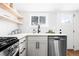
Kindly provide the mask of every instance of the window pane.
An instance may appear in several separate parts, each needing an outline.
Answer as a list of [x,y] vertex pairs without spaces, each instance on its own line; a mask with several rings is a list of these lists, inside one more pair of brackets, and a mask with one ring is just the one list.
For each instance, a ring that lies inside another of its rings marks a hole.
[[31,19],[31,24],[33,25],[37,25],[38,23],[38,16],[32,16]]
[[46,17],[44,16],[40,16],[40,24],[45,24],[46,22]]

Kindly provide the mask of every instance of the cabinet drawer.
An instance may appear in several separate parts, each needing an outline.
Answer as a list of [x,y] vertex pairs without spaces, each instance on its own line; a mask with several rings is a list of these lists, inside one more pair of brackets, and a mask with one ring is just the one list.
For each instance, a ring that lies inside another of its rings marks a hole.
[[22,48],[19,53],[20,56],[26,56],[26,48]]
[[30,36],[29,35],[28,40],[47,40],[47,37],[45,36]]
[[27,51],[26,46],[26,41],[22,42],[24,43],[19,44],[19,55],[22,56],[26,56],[26,49]]
[[26,38],[25,37],[19,40],[19,44],[20,44],[26,41]]
[[26,47],[26,41],[22,42],[24,43],[19,44],[19,48],[20,50],[25,47]]

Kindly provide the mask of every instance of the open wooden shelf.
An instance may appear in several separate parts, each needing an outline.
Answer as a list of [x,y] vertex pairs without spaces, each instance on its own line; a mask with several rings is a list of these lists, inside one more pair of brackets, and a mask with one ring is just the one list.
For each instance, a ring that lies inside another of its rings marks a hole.
[[[8,20],[18,24],[22,24],[22,22],[20,20],[17,19],[22,19],[23,17],[18,12],[7,4],[6,3],[0,3],[0,7],[1,9],[4,9],[1,11],[2,13],[0,14],[0,18],[8,19]],[[9,14],[6,13],[8,12]],[[9,14],[11,14],[10,16]],[[12,18],[11,16],[13,16]],[[3,10],[4,10],[4,11]],[[6,12],[5,12],[6,11]]]
[[18,20],[15,20],[11,18],[6,16],[0,15],[0,18],[3,18],[8,19],[8,20],[18,24],[22,24],[23,23]]
[[7,11],[18,18],[18,19],[22,19],[23,18],[15,9],[11,8],[8,4],[2,3],[0,3],[0,7]]

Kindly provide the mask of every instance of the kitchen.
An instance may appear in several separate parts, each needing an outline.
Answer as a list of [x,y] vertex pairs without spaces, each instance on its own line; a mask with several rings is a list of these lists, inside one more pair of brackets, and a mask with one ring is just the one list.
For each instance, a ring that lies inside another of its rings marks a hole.
[[0,3],[0,56],[79,56],[79,42],[78,38],[79,40],[78,33],[79,35],[78,28],[79,24],[78,26],[79,20],[78,22],[79,16],[78,17],[79,13],[79,4],[66,4],[68,3],[64,4],[63,3],[61,4],[54,4],[50,3],[52,4],[46,3],[48,4],[44,3],[46,4],[38,3],[40,4],[34,3],[30,4],[22,3]]

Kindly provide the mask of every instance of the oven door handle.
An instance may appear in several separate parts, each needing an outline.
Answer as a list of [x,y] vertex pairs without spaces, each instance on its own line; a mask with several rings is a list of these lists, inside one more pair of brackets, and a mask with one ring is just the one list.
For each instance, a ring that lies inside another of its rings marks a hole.
[[21,52],[19,53],[22,54],[26,48],[23,48]]

